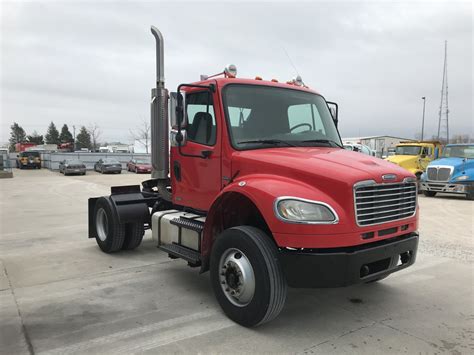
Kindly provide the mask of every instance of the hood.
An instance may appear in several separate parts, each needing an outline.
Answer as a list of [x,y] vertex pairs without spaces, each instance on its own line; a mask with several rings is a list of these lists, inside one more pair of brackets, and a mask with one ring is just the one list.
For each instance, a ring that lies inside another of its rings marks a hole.
[[372,179],[379,183],[383,182],[382,175],[389,174],[395,174],[397,179],[390,182],[400,181],[407,176],[413,176],[409,172],[387,161],[355,152],[337,148],[307,147],[274,148],[250,150],[235,152],[232,159],[232,172],[239,170],[239,176],[250,174],[272,174],[301,180],[311,185],[332,184],[333,189],[337,185],[350,186],[359,181]]
[[474,159],[467,159],[456,157],[452,157],[450,158],[442,158],[431,162],[428,166],[428,167],[437,166],[449,166],[454,168],[454,174],[462,172],[467,170],[474,169]]
[[152,167],[152,165],[150,164],[136,164],[136,167],[142,169],[151,169]]
[[386,158],[386,160],[390,162],[398,165],[402,167],[407,167],[405,166],[411,165],[419,159],[419,156],[415,155],[394,155]]

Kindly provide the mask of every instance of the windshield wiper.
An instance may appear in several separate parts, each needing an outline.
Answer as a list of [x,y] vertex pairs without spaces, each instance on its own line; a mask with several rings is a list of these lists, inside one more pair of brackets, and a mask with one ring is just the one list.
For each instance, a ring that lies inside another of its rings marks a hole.
[[253,143],[264,144],[270,144],[274,145],[281,144],[285,144],[288,146],[292,147],[296,147],[297,146],[287,141],[276,139],[263,139],[261,140],[251,140],[238,142],[237,144]]
[[312,140],[305,140],[301,142],[304,143],[325,143],[330,145],[334,145],[340,148],[343,148],[343,146],[336,142],[332,140],[324,139],[314,139]]

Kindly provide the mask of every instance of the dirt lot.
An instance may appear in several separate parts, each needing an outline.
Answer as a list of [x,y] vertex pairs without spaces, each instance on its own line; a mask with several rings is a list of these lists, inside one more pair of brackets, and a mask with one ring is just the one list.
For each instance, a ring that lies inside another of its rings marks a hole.
[[108,255],[101,253],[94,240],[87,239],[87,197],[107,194],[111,185],[140,183],[146,176],[127,173],[103,176],[92,172],[80,177],[67,176],[44,170],[15,171],[13,179],[0,179],[0,353],[155,353],[249,353],[397,353],[473,353],[474,341],[473,202],[454,197],[426,198],[420,196],[421,218],[420,225],[421,241],[417,263],[413,267],[393,275],[380,283],[339,289],[290,289],[287,304],[280,317],[271,323],[255,329],[247,329],[234,324],[223,315],[212,293],[208,274],[200,275],[180,260],[172,260],[153,246],[149,233],[141,247],[134,251]]

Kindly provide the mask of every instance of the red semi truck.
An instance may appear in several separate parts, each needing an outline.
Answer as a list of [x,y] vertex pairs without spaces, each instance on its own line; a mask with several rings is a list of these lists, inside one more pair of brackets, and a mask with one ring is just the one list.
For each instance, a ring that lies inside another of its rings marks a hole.
[[89,237],[94,238],[105,253],[134,249],[141,243],[145,230],[150,228],[157,247],[173,258],[183,259],[192,267],[200,267],[201,272],[209,271],[216,297],[226,315],[243,326],[254,326],[270,321],[278,315],[284,306],[288,287],[336,287],[378,281],[415,263],[418,242],[418,215],[416,178],[413,174],[391,163],[343,149],[337,127],[337,105],[326,101],[322,95],[304,85],[300,78],[287,83],[236,78],[236,66],[230,65],[221,73],[190,84],[181,84],[175,93],[169,93],[164,86],[163,38],[158,29],[151,27],[157,43],[157,86],[151,91],[152,178],[136,186],[111,187],[111,195],[89,199]]

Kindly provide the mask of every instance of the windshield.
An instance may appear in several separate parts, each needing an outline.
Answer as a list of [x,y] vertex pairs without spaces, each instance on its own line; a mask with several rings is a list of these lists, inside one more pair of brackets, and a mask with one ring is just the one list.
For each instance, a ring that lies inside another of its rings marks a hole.
[[38,157],[40,156],[39,152],[35,152],[27,151],[29,152],[24,152],[20,153],[20,157],[27,157],[31,156],[34,157]]
[[446,146],[443,152],[442,156],[447,158],[452,157],[457,157],[461,158],[474,159],[474,145],[465,145],[461,146]]
[[292,146],[328,146],[333,147],[342,146],[340,138],[324,98],[318,95],[297,90],[253,85],[228,85],[224,91],[224,102],[233,147],[239,150],[275,146],[287,147]]
[[420,153],[421,147],[419,146],[397,146],[396,149],[395,154],[398,155],[419,155]]
[[150,164],[150,160],[144,159],[137,159],[136,162],[136,164]]

